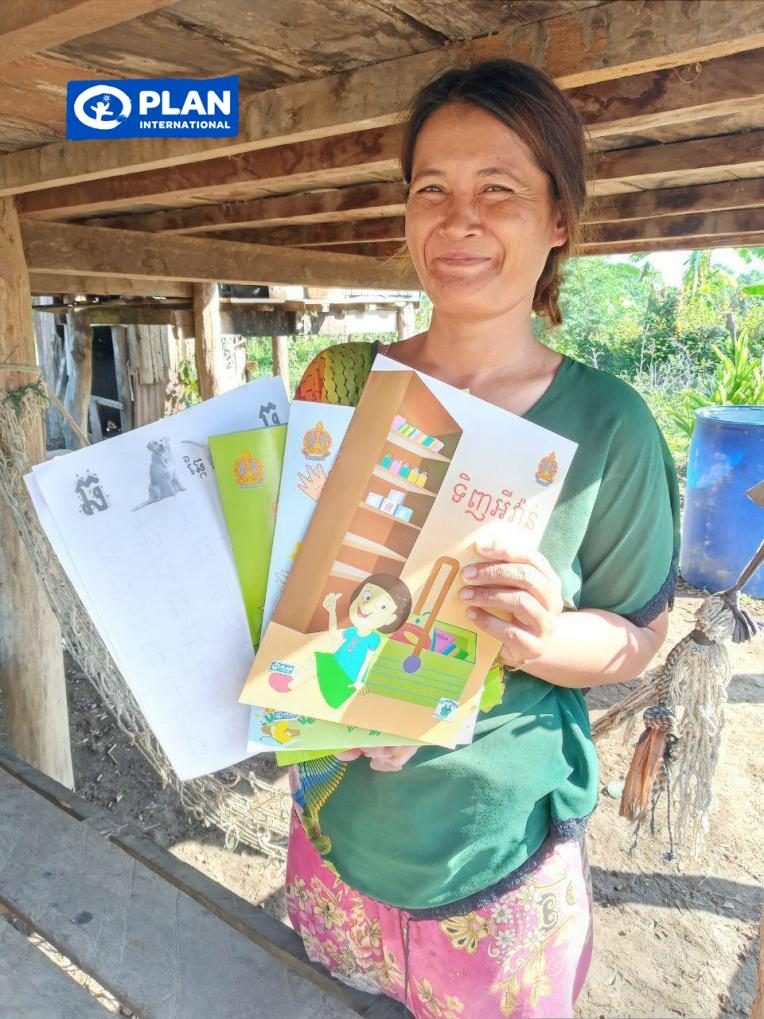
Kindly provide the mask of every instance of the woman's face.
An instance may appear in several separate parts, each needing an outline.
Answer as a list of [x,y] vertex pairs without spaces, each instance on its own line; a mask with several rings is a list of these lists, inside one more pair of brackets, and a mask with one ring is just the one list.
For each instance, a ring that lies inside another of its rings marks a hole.
[[443,107],[430,116],[419,133],[415,147],[410,192],[406,210],[406,236],[409,250],[421,282],[436,307],[456,316],[493,317],[514,307],[525,298],[530,304],[550,248],[564,244],[567,234],[552,198],[550,182],[518,135],[484,110],[460,102]]
[[397,606],[391,594],[376,584],[366,583],[357,597],[351,604],[349,611],[350,620],[355,627],[365,630],[373,630],[390,624],[395,620],[397,613]]

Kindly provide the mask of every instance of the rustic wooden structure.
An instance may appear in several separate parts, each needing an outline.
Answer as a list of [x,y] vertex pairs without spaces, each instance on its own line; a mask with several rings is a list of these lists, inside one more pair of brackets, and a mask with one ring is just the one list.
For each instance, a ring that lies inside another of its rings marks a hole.
[[[544,68],[568,94],[587,122],[594,159],[583,254],[764,243],[764,2],[753,0],[474,0],[453,5],[430,0],[303,0],[294,24],[284,25],[289,11],[244,0],[59,0],[58,4],[13,0],[0,8],[0,282],[4,286],[0,362],[28,365],[34,353],[19,333],[31,332],[29,294],[164,298],[163,307],[113,308],[112,324],[168,324],[169,301],[181,300],[204,372],[217,358],[212,286],[218,282],[315,286],[417,288],[414,269],[387,257],[399,248],[403,232],[404,193],[397,160],[402,110],[422,82],[446,66],[497,56],[512,56]],[[228,75],[241,76],[240,133],[233,138],[64,141],[65,85],[69,79]],[[18,580],[0,610],[0,646],[16,640],[8,631],[26,624],[34,581],[20,548],[9,558]],[[35,715],[25,712],[11,718],[10,737],[17,748],[47,745],[58,737],[22,734]],[[21,673],[1,664],[4,693],[13,702]],[[0,392],[15,388],[29,376],[3,369]],[[56,647],[55,627],[45,624],[34,647]],[[89,406],[75,389],[67,401],[81,419]],[[10,522],[3,516],[0,548],[14,548]],[[49,675],[49,661],[39,658],[34,673]]]
[[[402,1008],[389,999],[370,996],[340,984],[307,960],[299,937],[280,922],[157,846],[134,826],[82,800],[9,753],[0,750],[0,912],[9,911],[115,997],[119,1003],[144,1018],[239,1019],[243,1016],[277,1016],[300,1019],[321,1015],[330,1019],[398,1019]],[[0,985],[3,989],[1,1012],[10,1017],[51,1015],[61,1019],[105,1019],[110,1013],[64,971],[49,960],[9,923],[0,920]]]

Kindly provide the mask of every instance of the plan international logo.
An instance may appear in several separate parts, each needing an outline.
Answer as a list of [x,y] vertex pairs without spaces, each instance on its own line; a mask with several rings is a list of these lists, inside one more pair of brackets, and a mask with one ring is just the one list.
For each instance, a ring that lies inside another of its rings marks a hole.
[[70,81],[67,86],[67,139],[78,140],[111,138],[236,136],[238,132],[238,75],[200,80],[184,79],[139,79],[111,81]]

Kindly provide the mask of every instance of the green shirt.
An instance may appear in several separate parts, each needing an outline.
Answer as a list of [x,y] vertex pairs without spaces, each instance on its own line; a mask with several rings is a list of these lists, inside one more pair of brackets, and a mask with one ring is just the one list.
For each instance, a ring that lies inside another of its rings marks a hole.
[[[452,750],[424,746],[399,773],[375,772],[364,757],[349,764],[342,782],[321,809],[321,830],[332,842],[327,858],[347,884],[373,898],[407,910],[429,910],[504,887],[520,874],[548,836],[569,837],[582,829],[597,800],[598,768],[583,692],[554,685],[521,672],[507,672],[502,703],[479,716],[472,744]],[[597,608],[621,614],[644,626],[672,602],[678,553],[678,489],[674,466],[659,429],[642,398],[625,382],[566,357],[546,392],[524,417],[579,444],[540,548],[561,579],[564,598],[568,608]],[[374,354],[370,345],[347,344],[326,350],[308,367],[297,397],[356,405]]]

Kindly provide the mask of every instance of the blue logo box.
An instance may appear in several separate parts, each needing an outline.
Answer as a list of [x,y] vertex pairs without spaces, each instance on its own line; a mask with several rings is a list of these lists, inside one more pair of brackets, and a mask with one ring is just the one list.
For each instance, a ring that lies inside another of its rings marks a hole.
[[86,140],[110,138],[237,136],[239,128],[239,75],[213,79],[132,79],[85,81],[70,81],[67,86],[67,114],[66,137],[71,140]]

